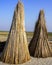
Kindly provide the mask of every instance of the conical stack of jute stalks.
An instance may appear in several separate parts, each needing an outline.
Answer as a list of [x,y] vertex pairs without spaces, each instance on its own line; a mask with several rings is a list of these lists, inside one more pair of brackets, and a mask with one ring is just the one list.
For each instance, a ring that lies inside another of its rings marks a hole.
[[25,31],[24,20],[24,8],[23,4],[19,1],[14,12],[13,20],[12,23],[10,31],[8,37],[7,41],[2,54],[1,59],[3,62],[12,64],[16,64],[23,63],[29,60],[30,59],[30,55],[29,54],[27,40]]
[[50,57],[52,55],[51,52],[48,40],[48,35],[45,23],[46,23],[45,20],[44,15],[45,17],[44,12],[42,9],[39,14],[38,20],[37,20],[34,33],[33,37],[29,45],[29,51],[31,56],[38,57]]

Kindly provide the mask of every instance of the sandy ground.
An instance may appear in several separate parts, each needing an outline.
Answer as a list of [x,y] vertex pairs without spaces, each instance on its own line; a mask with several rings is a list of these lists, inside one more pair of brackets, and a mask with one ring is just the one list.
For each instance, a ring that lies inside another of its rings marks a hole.
[[0,65],[52,65],[52,58],[51,57],[49,58],[31,58],[30,61],[27,62],[22,64],[8,64],[0,62]]

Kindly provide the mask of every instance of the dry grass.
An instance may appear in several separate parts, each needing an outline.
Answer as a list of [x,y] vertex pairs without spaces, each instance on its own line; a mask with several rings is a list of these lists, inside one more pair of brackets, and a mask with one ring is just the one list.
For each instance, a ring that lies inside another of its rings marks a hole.
[[6,34],[7,36],[9,32],[5,31],[0,31],[0,35],[6,36]]

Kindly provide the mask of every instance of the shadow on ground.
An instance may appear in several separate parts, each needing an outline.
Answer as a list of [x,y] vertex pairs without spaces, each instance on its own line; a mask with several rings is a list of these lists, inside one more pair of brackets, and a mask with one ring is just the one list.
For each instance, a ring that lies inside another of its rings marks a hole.
[[4,42],[0,42],[0,54],[2,52],[6,43],[6,41],[2,41]]

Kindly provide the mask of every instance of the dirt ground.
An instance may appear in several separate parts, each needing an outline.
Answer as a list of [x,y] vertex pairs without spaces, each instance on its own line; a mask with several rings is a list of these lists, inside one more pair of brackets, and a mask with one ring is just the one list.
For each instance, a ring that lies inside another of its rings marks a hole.
[[[52,65],[52,58],[31,58],[28,62],[21,64],[15,64],[18,65]],[[0,61],[0,65],[16,65],[14,64],[8,64],[1,62]]]

